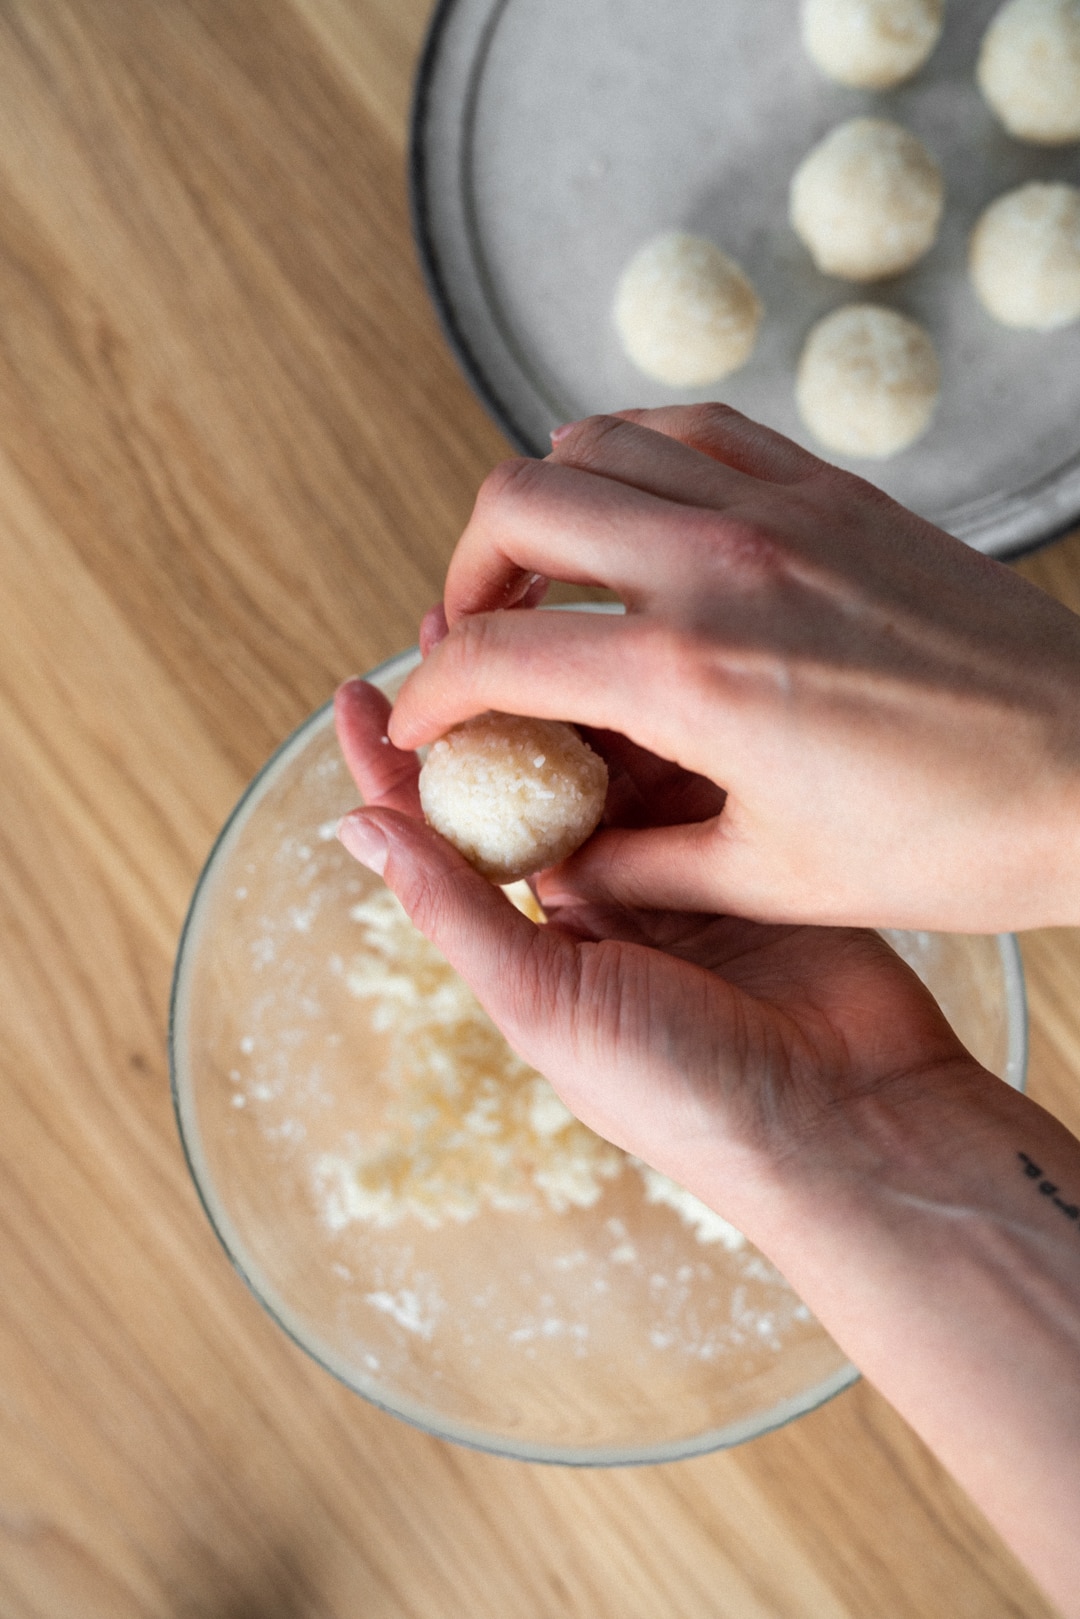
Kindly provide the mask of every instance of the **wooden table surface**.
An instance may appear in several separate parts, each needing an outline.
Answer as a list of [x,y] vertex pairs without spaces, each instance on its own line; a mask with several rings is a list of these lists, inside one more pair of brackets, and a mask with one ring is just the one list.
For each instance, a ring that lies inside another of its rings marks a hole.
[[[532,1467],[463,1451],[406,1427],[349,1394],[284,1338],[241,1285],[208,1227],[185,1169],[169,1104],[164,1037],[170,968],[186,902],[214,834],[251,773],[340,678],[412,643],[483,473],[506,449],[457,373],[427,303],[410,243],[404,182],[408,87],[425,20],[425,0],[3,0],[0,4],[0,742],[0,1619],[429,1619],[570,1615],[609,1619],[993,1619],[1052,1611],[964,1496],[872,1389],[860,1385],[813,1416],[738,1450],[666,1467],[598,1472]],[[1065,932],[1027,937],[1034,1095],[1080,1131],[1080,938]],[[1080,535],[1023,564],[1029,576],[1080,609]]]

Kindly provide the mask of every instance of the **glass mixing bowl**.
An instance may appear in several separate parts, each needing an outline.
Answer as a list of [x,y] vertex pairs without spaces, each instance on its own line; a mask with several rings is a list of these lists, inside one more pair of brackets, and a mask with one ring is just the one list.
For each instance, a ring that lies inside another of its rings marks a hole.
[[[629,1164],[590,1206],[554,1211],[547,1201],[430,1227],[413,1218],[385,1228],[346,1216],[329,1172],[378,1135],[391,1099],[385,1003],[358,992],[371,933],[362,920],[383,885],[349,858],[334,837],[336,822],[358,799],[339,752],[329,704],[308,719],[253,780],[218,839],[197,886],[182,936],[172,992],[170,1050],[174,1099],[185,1152],[205,1209],[232,1262],[261,1303],[296,1342],[348,1386],[383,1408],[445,1438],[533,1461],[616,1464],[667,1461],[750,1439],[817,1406],[852,1382],[857,1372],[765,1258],[728,1228],[704,1243],[672,1206],[648,1201],[644,1176]],[[1020,955],[1013,938],[906,934],[889,936],[929,984],[965,1044],[983,1063],[1019,1089],[1025,1069],[1026,1016]],[[370,676],[391,698],[419,656],[411,651],[388,662]]]

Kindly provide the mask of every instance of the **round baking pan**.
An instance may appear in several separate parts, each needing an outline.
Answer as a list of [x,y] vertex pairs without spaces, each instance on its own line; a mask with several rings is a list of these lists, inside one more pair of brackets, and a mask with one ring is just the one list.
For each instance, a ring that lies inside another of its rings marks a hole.
[[[795,0],[668,0],[661,13],[650,0],[443,0],[434,15],[418,72],[412,121],[411,192],[419,253],[442,324],[471,383],[510,440],[526,453],[545,454],[551,427],[595,412],[717,397],[816,449],[794,408],[793,377],[800,348],[813,321],[842,303],[870,300],[911,315],[928,326],[942,359],[943,385],[937,413],[925,437],[892,459],[840,461],[985,553],[1009,558],[1061,534],[1080,521],[1080,324],[1046,335],[997,326],[976,301],[966,273],[967,238],[981,210],[999,193],[1032,179],[1080,181],[1080,147],[1038,148],[1009,138],[984,105],[972,77],[979,44],[997,0],[950,6],[939,47],[914,80],[887,93],[850,90],[823,79],[801,49]],[[919,135],[941,163],[947,187],[946,215],[937,244],[912,272],[860,287],[818,274],[787,221],[787,185],[803,154],[836,123],[862,113],[896,119]],[[711,389],[677,393],[642,376],[622,353],[610,314],[615,283],[627,259],[647,238],[670,228],[711,237],[742,264],[759,290],[767,313],[750,363]]]

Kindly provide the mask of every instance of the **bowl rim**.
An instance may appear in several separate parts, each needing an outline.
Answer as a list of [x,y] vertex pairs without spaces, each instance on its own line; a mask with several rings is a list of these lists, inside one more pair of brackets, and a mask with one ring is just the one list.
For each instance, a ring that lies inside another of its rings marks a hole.
[[[222,856],[256,808],[264,790],[281,770],[332,719],[332,698],[308,715],[280,744],[250,780],[216,836],[200,872],[181,929],[172,978],[168,1011],[167,1048],[172,1105],[185,1162],[210,1226],[239,1277],[263,1309],[294,1344],[341,1383],[379,1409],[431,1435],[486,1453],[522,1461],[583,1467],[651,1465],[687,1459],[734,1446],[770,1432],[823,1405],[859,1380],[860,1372],[850,1361],[797,1395],[779,1401],[762,1413],[690,1435],[643,1445],[603,1445],[527,1442],[433,1414],[418,1401],[381,1394],[373,1380],[369,1386],[330,1349],[292,1323],[289,1308],[246,1255],[204,1162],[186,1054],[184,1028],[188,973],[203,906]],[[1028,1041],[1026,992],[1020,950],[1015,934],[996,935],[1004,979],[1008,1038],[1007,1081],[1021,1091],[1025,1088]],[[374,682],[391,677],[420,656],[415,646],[384,660],[363,677]],[[620,611],[617,603],[570,603],[554,609]]]

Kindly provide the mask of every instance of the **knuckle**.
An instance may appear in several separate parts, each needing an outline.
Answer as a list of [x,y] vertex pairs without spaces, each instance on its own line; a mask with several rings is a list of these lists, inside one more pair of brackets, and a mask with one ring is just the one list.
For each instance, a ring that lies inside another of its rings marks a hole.
[[679,691],[681,697],[695,690],[699,679],[700,650],[697,636],[684,625],[658,618],[640,621],[635,628],[635,656],[643,670],[647,671],[651,688],[662,691]]
[[506,1019],[524,1043],[531,1037],[534,1044],[536,1034],[565,1028],[575,1017],[580,997],[580,970],[579,951],[575,948],[551,949],[551,940],[538,932],[531,940],[513,972],[506,970],[510,964],[506,963],[499,977],[506,990]]
[[710,402],[690,408],[687,413],[687,437],[694,446],[766,482],[782,484],[796,484],[811,476],[820,464],[817,457],[793,440],[722,402]]
[[695,601],[706,601],[714,595],[714,590],[747,589],[766,584],[784,570],[786,554],[779,523],[764,520],[759,497],[751,516],[733,507],[720,511],[703,508],[685,515],[685,537],[694,549]]
[[720,432],[728,428],[735,422],[744,422],[749,419],[731,405],[716,400],[687,407],[686,418],[689,427],[702,433]]
[[[657,691],[679,691],[682,714],[693,715],[708,712],[718,688],[726,684],[733,648],[737,643],[730,633],[708,618],[699,623],[655,621],[646,627],[640,646],[641,665],[648,672],[650,687]],[[637,877],[624,863],[618,873],[619,880],[628,893],[636,890]]]
[[742,518],[733,512],[719,523],[715,549],[716,559],[726,577],[745,587],[766,584],[784,571],[785,553],[776,533],[767,529],[759,521]]
[[791,476],[783,480],[790,486],[811,485],[825,473],[836,470],[815,452],[794,440],[786,440],[788,447],[787,453]]
[[494,466],[481,485],[475,501],[474,514],[483,519],[489,519],[508,503],[528,493],[535,483],[538,468],[543,464],[534,459],[526,457],[511,457]]
[[579,1039],[587,1039],[602,1062],[625,1061],[625,1049],[637,1045],[650,1014],[642,1003],[639,982],[625,973],[622,953],[607,941],[598,941],[582,949],[581,956],[580,995],[584,1026],[579,1032]]
[[433,656],[437,656],[440,682],[449,686],[466,702],[470,701],[499,638],[501,615],[497,612],[479,612],[466,615],[456,622]]
[[586,470],[603,463],[607,457],[610,440],[617,442],[633,429],[633,424],[622,418],[608,415],[594,415],[576,424],[566,438],[561,440],[558,447],[558,460]]
[[415,861],[397,861],[395,870],[388,864],[388,875],[392,876],[394,890],[413,923],[425,937],[437,943],[445,932],[452,913],[453,903],[452,883],[443,872],[419,868]]
[[496,639],[500,621],[497,613],[476,613],[463,618],[454,626],[448,641],[463,668],[468,669],[483,663]]
[[708,439],[710,435],[728,428],[734,422],[748,420],[734,406],[718,401],[709,401],[682,405],[671,405],[620,412],[622,418],[656,430],[674,430],[674,437],[690,440],[700,437]]

